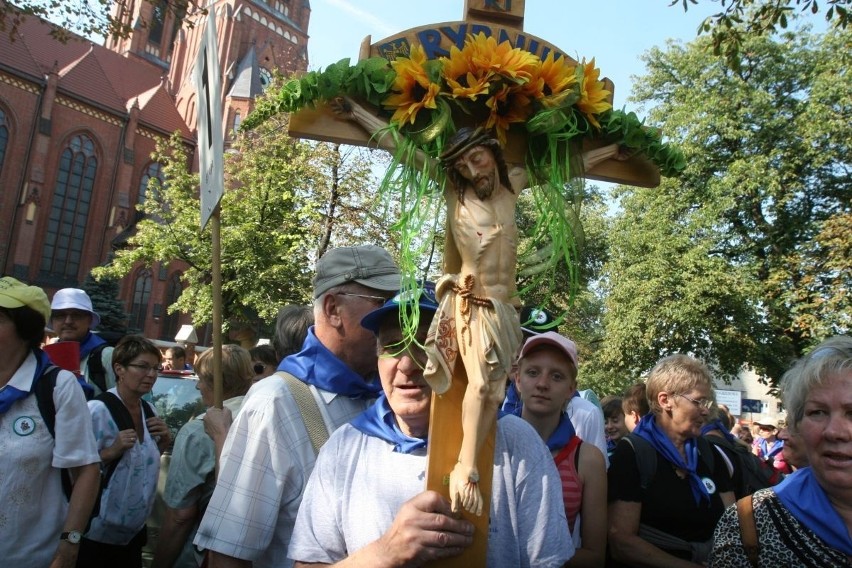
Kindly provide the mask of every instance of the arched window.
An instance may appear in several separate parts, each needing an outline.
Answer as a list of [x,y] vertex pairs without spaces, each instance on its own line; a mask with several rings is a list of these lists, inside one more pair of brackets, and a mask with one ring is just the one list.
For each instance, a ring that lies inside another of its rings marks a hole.
[[159,182],[161,188],[164,183],[164,177],[162,173],[162,165],[156,162],[151,162],[145,169],[142,175],[140,182],[137,203],[141,205],[145,202],[150,180],[156,178]]
[[162,327],[161,335],[161,339],[168,341],[173,341],[179,329],[179,313],[168,313],[168,308],[175,303],[176,303],[182,292],[181,277],[181,272],[175,272],[170,278],[167,286],[165,306],[165,314]]
[[162,0],[154,5],[151,18],[151,22],[149,24],[149,32],[148,41],[153,44],[160,45],[162,41],[162,38],[165,25],[166,17],[168,13],[168,6],[166,1]]
[[133,297],[130,315],[129,328],[143,331],[147,314],[148,306],[150,301],[152,282],[151,272],[146,267],[138,271],[134,284],[133,291]]
[[45,236],[40,265],[40,281],[60,287],[77,285],[81,257],[86,231],[87,221],[98,164],[93,141],[85,135],[75,135],[61,153]]
[[9,137],[9,127],[6,115],[2,109],[0,109],[0,171],[2,171],[6,149],[8,145]]
[[238,131],[239,127],[241,123],[241,114],[240,110],[236,110],[234,115],[233,128],[234,132]]

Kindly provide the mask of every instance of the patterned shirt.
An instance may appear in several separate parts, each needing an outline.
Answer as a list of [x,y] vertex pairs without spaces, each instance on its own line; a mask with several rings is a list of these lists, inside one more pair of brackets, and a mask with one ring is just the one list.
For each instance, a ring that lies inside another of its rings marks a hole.
[[[253,384],[229,431],[220,460],[220,471],[216,486],[194,541],[197,546],[236,558],[253,561],[255,568],[290,567],[294,564],[287,557],[287,549],[304,489],[314,465],[316,458],[298,406],[284,380],[274,375]],[[366,399],[353,399],[318,389],[312,386],[311,390],[319,406],[329,432],[350,421],[374,401]]]

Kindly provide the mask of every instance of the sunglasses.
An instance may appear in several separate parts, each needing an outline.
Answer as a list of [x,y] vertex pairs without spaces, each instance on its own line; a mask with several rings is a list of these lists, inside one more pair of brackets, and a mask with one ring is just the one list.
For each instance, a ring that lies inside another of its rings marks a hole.
[[261,363],[257,363],[253,364],[253,370],[255,374],[260,374],[265,372],[265,365]]

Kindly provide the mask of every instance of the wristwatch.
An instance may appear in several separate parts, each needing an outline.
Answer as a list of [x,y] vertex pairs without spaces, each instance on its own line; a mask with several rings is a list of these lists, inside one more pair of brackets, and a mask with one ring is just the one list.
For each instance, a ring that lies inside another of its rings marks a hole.
[[60,536],[60,540],[64,540],[69,542],[71,544],[79,544],[81,540],[82,536],[81,532],[77,531],[70,531],[66,532],[62,532]]

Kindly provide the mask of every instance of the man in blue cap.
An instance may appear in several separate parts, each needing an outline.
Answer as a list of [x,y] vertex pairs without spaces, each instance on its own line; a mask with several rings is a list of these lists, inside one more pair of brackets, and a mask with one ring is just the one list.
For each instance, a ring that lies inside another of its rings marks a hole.
[[[288,554],[296,562],[330,564],[347,558],[390,566],[417,565],[457,555],[473,543],[474,525],[451,514],[451,503],[437,492],[424,491],[427,444],[432,392],[422,373],[427,359],[422,346],[438,305],[429,286],[416,299],[398,295],[363,318],[361,324],[376,335],[379,374],[383,391],[374,405],[349,423],[337,430],[323,447],[305,491]],[[488,566],[562,566],[574,553],[561,500],[561,484],[551,456],[533,429],[525,422],[511,415],[498,420],[491,497],[491,517],[487,549]],[[406,343],[400,319],[416,325],[416,342]]]

